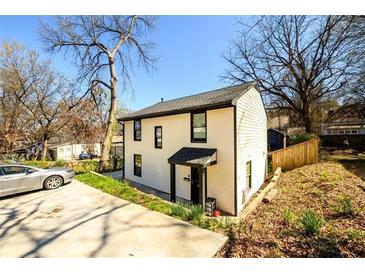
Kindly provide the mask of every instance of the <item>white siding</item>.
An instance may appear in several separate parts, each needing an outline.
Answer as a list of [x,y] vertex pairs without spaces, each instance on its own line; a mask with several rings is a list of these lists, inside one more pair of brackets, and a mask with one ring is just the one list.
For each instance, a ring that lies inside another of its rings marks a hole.
[[[208,197],[213,197],[217,199],[217,203],[220,208],[228,213],[234,214],[234,116],[233,107],[213,110],[207,111],[207,143],[190,143],[190,113],[180,114],[154,118],[142,119],[142,141],[133,141],[133,121],[129,121],[125,122],[125,178],[154,188],[169,193],[170,191],[170,167],[167,161],[169,157],[183,147],[194,147],[217,148],[217,164],[207,168],[207,175]],[[190,200],[190,183],[182,179],[190,175],[190,167],[176,165],[176,192],[177,196]],[[133,171],[133,154],[142,154],[142,177],[134,176]],[[154,147],[154,126],[162,126],[163,140],[162,150]]]
[[[252,88],[242,95],[237,101],[236,107],[237,131],[237,204],[238,212],[242,210],[244,200],[247,201],[250,196],[257,191],[265,179],[266,169],[267,145],[267,119],[264,106],[262,102],[261,96],[255,88]],[[252,160],[252,189],[246,189],[246,162]]]

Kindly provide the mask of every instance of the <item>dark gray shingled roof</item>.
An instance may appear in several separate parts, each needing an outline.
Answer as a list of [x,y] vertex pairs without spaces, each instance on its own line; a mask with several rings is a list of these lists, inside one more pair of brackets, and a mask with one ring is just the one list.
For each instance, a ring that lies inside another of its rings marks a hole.
[[190,110],[207,109],[211,107],[227,106],[232,105],[232,101],[248,90],[251,87],[255,85],[255,82],[251,82],[243,84],[232,86],[188,96],[183,97],[171,100],[160,102],[135,112],[131,113],[124,117],[119,118],[118,120],[123,121],[142,118],[155,117],[166,115],[188,112]]
[[201,148],[183,147],[168,159],[168,163],[173,164],[185,165],[190,166],[202,166],[204,167],[208,165],[212,165],[216,163],[216,155],[217,149],[207,148]]

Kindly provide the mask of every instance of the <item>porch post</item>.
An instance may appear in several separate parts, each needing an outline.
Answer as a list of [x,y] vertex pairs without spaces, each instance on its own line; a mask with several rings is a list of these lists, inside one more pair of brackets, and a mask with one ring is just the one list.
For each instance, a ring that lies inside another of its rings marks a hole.
[[203,208],[205,208],[205,204],[204,206],[205,200],[203,196],[205,195],[203,194],[204,192],[204,184],[203,180],[204,176],[204,170],[205,172],[204,168],[200,168],[198,169],[199,171],[199,195],[201,204]]
[[201,174],[200,179],[200,188],[201,192],[200,194],[201,204],[205,211],[206,194],[206,168],[204,167],[200,169]]
[[170,201],[172,202],[176,202],[176,181],[175,168],[175,164],[170,164]]

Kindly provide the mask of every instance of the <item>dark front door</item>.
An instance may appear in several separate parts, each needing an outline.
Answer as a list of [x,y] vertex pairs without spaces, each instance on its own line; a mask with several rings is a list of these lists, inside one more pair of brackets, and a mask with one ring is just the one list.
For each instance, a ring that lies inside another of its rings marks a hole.
[[201,181],[200,170],[197,168],[191,167],[191,202],[194,204],[201,204],[201,194],[200,196],[201,190]]

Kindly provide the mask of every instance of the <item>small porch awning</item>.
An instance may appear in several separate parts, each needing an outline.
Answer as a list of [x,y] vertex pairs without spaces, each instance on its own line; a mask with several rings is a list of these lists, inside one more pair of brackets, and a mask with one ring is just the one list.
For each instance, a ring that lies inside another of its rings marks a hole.
[[217,163],[217,149],[209,148],[199,148],[183,147],[168,159],[168,164],[173,164],[203,168]]

